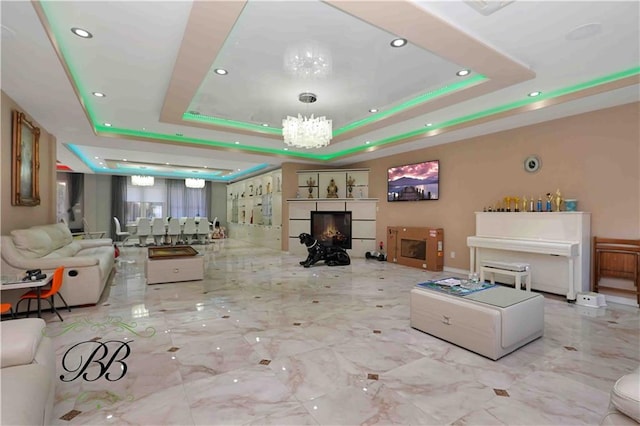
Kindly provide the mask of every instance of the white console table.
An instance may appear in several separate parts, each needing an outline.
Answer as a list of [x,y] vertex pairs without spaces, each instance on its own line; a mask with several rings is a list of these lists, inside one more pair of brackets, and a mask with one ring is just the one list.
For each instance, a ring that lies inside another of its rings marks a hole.
[[485,259],[526,262],[531,264],[532,289],[563,295],[569,300],[575,300],[578,292],[588,291],[590,287],[590,213],[582,212],[524,212],[518,213],[496,212],[476,212],[476,235],[467,238],[467,244],[470,249],[470,268],[472,272],[478,271],[481,260]]

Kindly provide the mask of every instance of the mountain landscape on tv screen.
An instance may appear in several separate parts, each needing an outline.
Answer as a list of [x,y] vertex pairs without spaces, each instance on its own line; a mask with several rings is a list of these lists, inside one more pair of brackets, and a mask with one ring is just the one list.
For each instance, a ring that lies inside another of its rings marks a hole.
[[424,179],[420,179],[408,177],[403,177],[396,180],[390,182],[391,187],[419,186],[422,185],[434,184],[438,184],[438,176],[432,176]]

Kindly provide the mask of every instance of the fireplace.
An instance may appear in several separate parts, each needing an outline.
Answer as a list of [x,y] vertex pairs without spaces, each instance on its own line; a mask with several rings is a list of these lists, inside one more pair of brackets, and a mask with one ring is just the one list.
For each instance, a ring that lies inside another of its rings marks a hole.
[[335,246],[347,249],[352,249],[352,212],[348,211],[311,211],[311,235],[318,240],[320,244],[327,246]]

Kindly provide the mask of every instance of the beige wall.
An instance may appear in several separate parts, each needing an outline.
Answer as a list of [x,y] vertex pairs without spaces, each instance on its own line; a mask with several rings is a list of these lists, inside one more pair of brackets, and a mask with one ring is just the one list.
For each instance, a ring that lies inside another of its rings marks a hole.
[[[0,174],[1,178],[0,201],[0,233],[4,235],[15,229],[19,229],[40,224],[55,223],[56,219],[55,205],[56,201],[56,194],[55,190],[56,182],[56,141],[54,136],[49,133],[30,117],[28,113],[3,92],[1,92],[1,149]],[[40,160],[39,187],[41,202],[39,206],[30,207],[20,206],[11,206],[11,171],[12,129],[12,113],[14,109],[24,112],[29,120],[41,130],[40,136],[39,155]]]
[[[578,210],[591,212],[591,235],[605,237],[640,238],[640,103],[626,105],[561,119],[448,144],[355,164],[350,167],[370,167],[369,195],[380,200],[377,224],[377,239],[385,241],[386,227],[395,225],[440,227],[444,229],[445,241],[445,266],[468,270],[470,259],[465,237],[475,234],[474,211],[481,211],[484,206],[492,205],[505,196],[541,196],[560,188],[564,198],[578,198]],[[434,159],[440,160],[440,201],[388,203],[386,199],[386,171],[388,167]],[[542,168],[536,173],[526,173],[523,168],[523,159],[532,154],[538,155],[542,161]],[[456,253],[455,259],[450,256],[452,251]]]

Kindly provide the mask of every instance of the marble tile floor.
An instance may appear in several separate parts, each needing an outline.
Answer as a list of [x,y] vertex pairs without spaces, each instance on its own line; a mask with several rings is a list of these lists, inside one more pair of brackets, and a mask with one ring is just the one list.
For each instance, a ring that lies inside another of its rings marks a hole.
[[64,323],[48,312],[46,333],[53,337],[57,358],[57,382],[54,414],[55,424],[116,425],[352,425],[363,424],[444,425],[537,425],[598,424],[608,407],[609,392],[615,380],[640,365],[640,309],[614,304],[597,310],[566,303],[562,297],[545,295],[545,336],[495,362],[409,327],[409,292],[416,283],[454,273],[434,273],[374,260],[353,259],[350,266],[302,268],[296,256],[229,239],[197,247],[206,258],[205,281],[146,285],[144,275],[145,248],[124,247],[113,280],[98,305],[63,312]]

